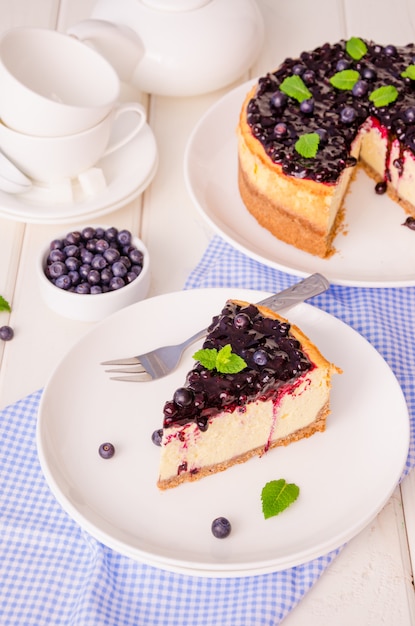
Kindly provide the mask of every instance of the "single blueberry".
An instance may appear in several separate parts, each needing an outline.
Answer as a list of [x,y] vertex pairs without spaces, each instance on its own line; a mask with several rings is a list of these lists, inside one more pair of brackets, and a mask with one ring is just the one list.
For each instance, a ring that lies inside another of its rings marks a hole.
[[70,277],[68,274],[64,274],[56,278],[54,282],[55,286],[61,289],[67,290],[72,286],[72,282]]
[[163,429],[157,429],[159,430],[155,430],[152,434],[152,442],[157,446],[161,446],[162,439],[163,433]]
[[176,390],[174,394],[173,399],[176,405],[182,407],[190,406],[192,404],[194,397],[193,391],[189,388],[183,387]]
[[228,519],[224,517],[219,517],[214,519],[211,525],[211,529],[213,534],[216,538],[220,538],[220,539],[228,537],[231,531],[231,525]]
[[312,114],[314,110],[314,101],[313,97],[308,99],[304,100],[300,103],[300,111],[306,114]]
[[124,229],[125,230],[120,230],[118,234],[118,241],[122,246],[127,245],[131,242],[131,234],[128,230]]
[[115,448],[113,444],[108,442],[107,442],[100,444],[98,452],[100,456],[104,459],[108,459],[113,457],[115,453]]
[[7,325],[3,325],[5,326],[0,327],[0,339],[4,341],[9,341],[13,338],[14,334],[14,333],[13,329],[9,326]]
[[356,97],[362,97],[366,95],[368,91],[368,84],[366,81],[362,80],[358,80],[355,84],[352,89],[352,94]]
[[286,94],[280,91],[276,91],[271,97],[271,103],[275,108],[279,109],[283,108],[287,104],[288,98]]
[[128,269],[125,264],[121,261],[117,261],[112,264],[111,268],[113,273],[115,277],[119,277],[123,278],[127,273]]
[[343,123],[348,124],[352,123],[356,118],[357,114],[355,109],[350,106],[346,106],[341,110],[340,115],[340,119]]
[[60,261],[56,261],[50,265],[48,269],[50,278],[56,278],[62,275],[67,273],[67,269],[65,264],[64,263]]

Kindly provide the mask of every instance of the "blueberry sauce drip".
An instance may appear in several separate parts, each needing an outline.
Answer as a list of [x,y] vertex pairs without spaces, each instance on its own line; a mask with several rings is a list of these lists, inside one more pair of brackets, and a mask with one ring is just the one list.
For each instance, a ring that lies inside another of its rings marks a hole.
[[176,390],[172,400],[165,403],[163,428],[167,428],[174,425],[182,425],[189,422],[196,422],[202,432],[208,428],[208,419],[223,410],[232,411],[260,394],[263,400],[276,396],[276,388],[295,379],[314,367],[301,348],[301,343],[290,333],[290,324],[262,316],[256,305],[241,306],[229,300],[220,314],[214,318],[202,348],[214,348],[218,350],[229,343],[232,347],[232,352],[242,357],[247,365],[243,370],[235,374],[222,374],[214,370],[208,370],[198,362],[188,375],[185,386]]
[[[327,43],[311,52],[304,52],[296,59],[289,58],[274,72],[259,78],[256,94],[248,103],[247,120],[253,134],[261,143],[265,151],[272,161],[281,165],[285,174],[331,184],[335,183],[344,168],[356,165],[356,159],[350,156],[350,149],[359,128],[368,117],[373,117],[387,129],[389,145],[395,137],[407,148],[415,153],[415,81],[401,75],[409,66],[415,64],[415,47],[413,43],[404,47],[382,46],[366,40],[367,52],[359,61],[351,59],[346,50],[346,42],[343,40],[334,45]],[[298,74],[313,96],[301,103],[283,93],[278,89],[284,78]],[[307,133],[317,133],[320,137],[319,149],[315,158],[304,158],[294,148],[299,136]],[[351,90],[339,90],[331,85],[330,79],[336,73],[345,69],[359,71],[359,79]],[[379,108],[369,100],[370,93],[383,86],[395,86],[399,93],[395,102]],[[402,169],[402,162],[399,158],[392,166]],[[384,178],[388,179],[387,171]]]

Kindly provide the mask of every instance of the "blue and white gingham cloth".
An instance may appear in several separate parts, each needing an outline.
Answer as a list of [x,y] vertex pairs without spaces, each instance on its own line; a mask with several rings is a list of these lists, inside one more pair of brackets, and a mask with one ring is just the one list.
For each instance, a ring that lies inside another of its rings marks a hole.
[[[8,626],[276,626],[294,608],[339,553],[339,549],[306,564],[276,573],[250,577],[213,579],[175,574],[136,562],[109,549],[84,532],[61,508],[49,490],[41,471],[37,456],[35,437],[37,412],[41,394],[41,390],[0,411],[0,625]],[[413,380],[415,369],[415,331],[413,320],[415,305],[415,288],[366,289],[332,286],[327,292],[313,299],[313,304],[340,318],[363,335],[378,349],[395,373],[405,394],[411,417],[411,444],[404,475],[415,465],[415,384]],[[297,282],[298,278],[270,268],[248,258],[215,235],[197,267],[186,281],[185,288],[225,286],[277,291]]]

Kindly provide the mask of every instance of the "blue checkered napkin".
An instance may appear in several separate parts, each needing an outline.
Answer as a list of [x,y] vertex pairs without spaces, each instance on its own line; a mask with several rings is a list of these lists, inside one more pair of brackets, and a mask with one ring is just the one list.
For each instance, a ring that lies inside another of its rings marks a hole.
[[62,509],[48,488],[39,466],[35,440],[36,422],[41,390],[0,411],[0,537],[0,626],[273,626],[280,622],[312,586],[337,553],[320,558],[309,564],[278,573],[255,577],[228,579],[212,579],[174,574],[136,562],[105,547],[82,530]]
[[[1,626],[259,626],[277,626],[297,604],[338,554],[338,550],[304,565],[272,574],[244,578],[212,579],[174,574],[131,560],[105,547],[82,530],[61,508],[51,493],[42,474],[37,456],[35,437],[37,413],[41,390],[0,411],[0,622]],[[332,286],[328,292],[313,299],[313,304],[342,319],[366,337],[388,361],[402,385],[413,421],[415,397],[414,386],[407,373],[415,371],[415,354],[409,354],[406,346],[415,342],[412,317],[415,301],[415,289],[363,289]],[[297,282],[297,278],[269,268],[236,251],[218,237],[214,237],[202,259],[186,283],[185,288],[227,286],[277,291]],[[415,463],[414,435],[412,425],[411,444],[405,474]],[[397,323],[400,327],[402,340],[393,333]]]

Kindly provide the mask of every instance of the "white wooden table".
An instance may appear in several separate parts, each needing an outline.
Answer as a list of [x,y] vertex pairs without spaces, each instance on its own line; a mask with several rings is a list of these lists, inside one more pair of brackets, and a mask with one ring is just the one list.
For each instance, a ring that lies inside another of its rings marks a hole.
[[[415,477],[411,474],[398,489],[375,520],[345,547],[341,554],[299,605],[284,622],[288,626],[380,626],[408,626],[415,623],[415,606],[412,560],[415,556]],[[150,296],[182,289],[185,280],[200,258],[212,234],[197,213],[186,190],[183,173],[183,155],[189,135],[202,114],[228,90],[186,99],[151,96],[125,86],[125,93],[138,99],[147,106],[149,123],[155,135],[159,151],[159,167],[153,182],[139,198],[115,212],[105,216],[105,223],[128,228],[142,237],[149,249],[152,260],[152,284]],[[28,224],[0,217],[0,292],[12,305],[12,314],[0,313],[0,325],[9,324],[15,329],[15,338],[9,343],[0,343],[0,409],[43,386],[51,372],[70,346],[93,325],[88,323],[70,321],[49,311],[42,301],[36,284],[34,263],[40,247],[55,236],[57,227],[53,225]],[[284,58],[324,43],[355,35],[373,39],[382,43],[405,44],[415,40],[415,3],[408,0],[293,0],[287,1],[257,0],[265,19],[266,37],[262,53],[249,75],[242,76],[240,82],[270,70]],[[64,30],[90,15],[95,0],[0,0],[0,31],[22,25],[40,26]],[[75,227],[78,223],[58,226],[59,232]]]

